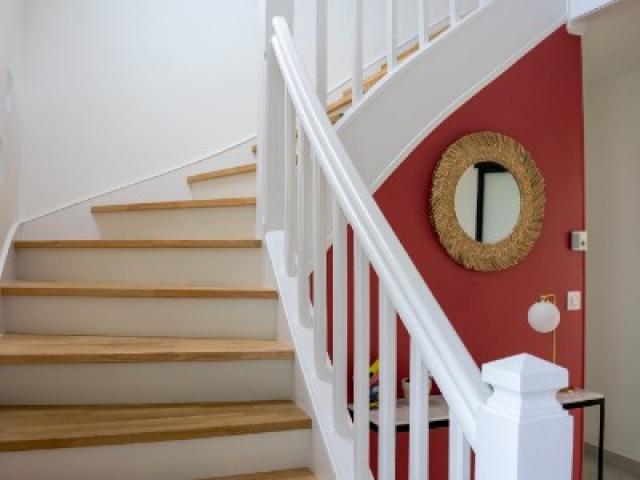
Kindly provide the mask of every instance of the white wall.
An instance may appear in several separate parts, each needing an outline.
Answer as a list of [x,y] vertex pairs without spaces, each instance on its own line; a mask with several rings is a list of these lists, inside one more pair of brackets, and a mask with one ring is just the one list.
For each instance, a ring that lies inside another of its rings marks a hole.
[[[590,237],[587,258],[587,387],[605,393],[607,405],[606,430],[606,449],[640,462],[640,383],[637,378],[640,364],[640,308],[638,302],[638,287],[640,222],[638,212],[640,201],[640,68],[632,72],[609,78],[588,86],[585,91],[585,116],[587,183],[587,221]],[[587,442],[597,444],[597,416],[591,411],[587,418]],[[590,59],[585,51],[585,62]]]
[[24,120],[23,216],[28,218],[64,205],[199,158],[255,133],[258,59],[257,1],[251,0],[26,0],[26,53],[27,97]]
[[[28,219],[204,157],[256,132],[259,59],[258,0],[25,0],[26,20],[26,96],[24,120],[22,216]],[[350,1],[329,0],[329,87],[335,87],[350,77],[352,16]],[[368,63],[383,56],[385,27],[385,0],[365,1],[365,58]],[[315,0],[296,0],[296,35],[304,53],[311,58],[313,26],[309,21]],[[405,40],[417,33],[415,0],[401,0],[399,8],[400,40]],[[445,13],[445,0],[432,0],[432,19],[441,20]]]
[[[21,0],[0,0],[0,157],[0,272],[1,272],[4,252],[2,250],[12,225],[18,220],[19,206],[19,196],[18,192],[20,163],[20,118],[22,107],[20,100],[20,93],[24,81],[22,64],[23,58],[23,16]],[[13,76],[13,93],[8,91],[11,90],[8,71]]]

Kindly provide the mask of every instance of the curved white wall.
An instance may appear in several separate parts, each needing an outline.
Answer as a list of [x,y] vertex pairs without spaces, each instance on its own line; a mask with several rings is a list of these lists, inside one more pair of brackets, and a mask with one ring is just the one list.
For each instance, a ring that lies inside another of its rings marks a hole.
[[24,122],[23,216],[27,218],[202,157],[256,133],[258,14],[256,0],[26,0],[26,96]]

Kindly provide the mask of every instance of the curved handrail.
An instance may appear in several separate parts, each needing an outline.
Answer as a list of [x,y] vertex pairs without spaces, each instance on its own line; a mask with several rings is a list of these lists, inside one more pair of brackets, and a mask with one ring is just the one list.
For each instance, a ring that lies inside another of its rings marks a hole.
[[273,19],[274,34],[272,44],[287,88],[328,184],[379,277],[412,339],[418,347],[448,403],[452,413],[461,425],[471,445],[475,446],[477,413],[490,395],[490,388],[482,381],[479,369],[374,200],[333,128],[320,102],[295,46],[294,41],[285,19],[277,17]]

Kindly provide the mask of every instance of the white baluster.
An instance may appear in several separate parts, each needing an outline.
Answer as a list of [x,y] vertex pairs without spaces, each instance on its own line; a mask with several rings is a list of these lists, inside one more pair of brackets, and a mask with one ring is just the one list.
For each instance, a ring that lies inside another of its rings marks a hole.
[[328,11],[327,0],[316,0],[316,87],[316,91],[323,107],[326,103],[327,99],[327,36],[327,15]]
[[429,4],[429,0],[418,0],[418,11],[419,33],[419,44],[420,48],[427,46],[430,42],[430,25]]
[[354,388],[354,480],[370,480],[369,455],[369,401],[370,327],[370,285],[369,281],[370,271],[369,263],[354,234]]
[[338,431],[345,435],[350,432],[349,428],[347,404],[347,347],[348,343],[347,316],[347,222],[339,204],[334,197],[333,206],[333,331],[333,368],[334,388],[333,393],[335,420]]
[[354,37],[353,42],[354,46],[353,59],[352,86],[352,102],[354,106],[360,101],[363,95],[363,4],[362,0],[354,0]]
[[313,191],[313,263],[313,317],[314,339],[314,355],[316,368],[319,375],[324,379],[329,379],[329,362],[327,352],[327,340],[326,267],[327,212],[326,179],[316,158],[314,164]]
[[298,305],[298,314],[303,325],[310,325],[311,321],[309,278],[310,245],[311,203],[310,191],[312,186],[312,167],[310,163],[310,144],[304,130],[300,128],[300,148],[298,162],[298,196],[297,245],[298,249],[297,253],[298,267],[297,271]]
[[470,480],[471,476],[471,451],[470,446],[465,436],[460,424],[457,420],[453,411],[451,411],[449,425],[449,480]]
[[418,347],[414,340],[411,340],[410,355],[410,445],[409,464],[410,480],[428,480],[429,439],[429,393],[426,388],[428,373]]
[[296,253],[296,236],[297,232],[296,225],[297,210],[296,171],[296,115],[292,100],[287,91],[285,98],[284,144],[285,196],[285,230],[284,240],[286,256],[286,263],[287,273],[291,276],[295,275],[296,269],[295,261]]
[[450,28],[455,26],[459,21],[460,17],[459,18],[459,13],[458,4],[457,0],[449,0],[449,12]]
[[258,228],[261,234],[274,230],[282,229],[284,225],[283,145],[284,99],[285,90],[282,75],[276,59],[271,41],[273,35],[272,20],[274,16],[283,16],[292,26],[294,0],[282,0],[278,2],[267,0],[260,0],[260,26],[262,30],[260,36],[263,46],[260,54],[263,64],[263,83],[264,87],[260,95],[258,143],[258,204],[260,211],[258,218]]
[[387,35],[387,71],[390,72],[396,68],[397,64],[397,7],[396,0],[387,0],[387,13],[386,11],[387,29],[386,33]]
[[379,295],[379,346],[380,368],[379,413],[379,439],[378,462],[378,480],[393,480],[395,476],[396,396],[397,391],[396,352],[397,322],[395,310],[386,293],[382,282],[380,282]]

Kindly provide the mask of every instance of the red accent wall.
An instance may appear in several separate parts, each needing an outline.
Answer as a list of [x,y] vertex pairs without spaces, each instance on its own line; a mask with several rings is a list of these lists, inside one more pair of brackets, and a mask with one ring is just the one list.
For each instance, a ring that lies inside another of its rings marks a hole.
[[[395,231],[478,364],[527,351],[547,359],[551,354],[551,336],[535,333],[527,324],[527,310],[540,294],[556,293],[562,316],[558,334],[559,363],[569,369],[571,384],[582,387],[584,375],[584,313],[566,311],[566,293],[571,290],[584,291],[584,255],[569,249],[569,231],[585,227],[581,42],[562,27],[460,108],[427,137],[387,180],[376,193],[375,198]],[[545,221],[540,238],[529,255],[518,265],[502,272],[482,273],[467,270],[452,261],[440,245],[429,220],[429,197],[433,171],[442,154],[449,145],[467,133],[490,129],[512,136],[531,152],[545,178],[547,203]],[[447,430],[432,432],[431,472],[433,480],[445,480],[447,469]],[[574,480],[581,479],[582,416],[579,412],[575,418]],[[399,332],[399,378],[408,374],[409,338],[402,327]],[[398,437],[398,479],[407,478],[406,460],[408,456],[407,433]],[[377,355],[377,322],[372,323],[372,356]],[[372,450],[372,468],[377,464],[375,446]]]

